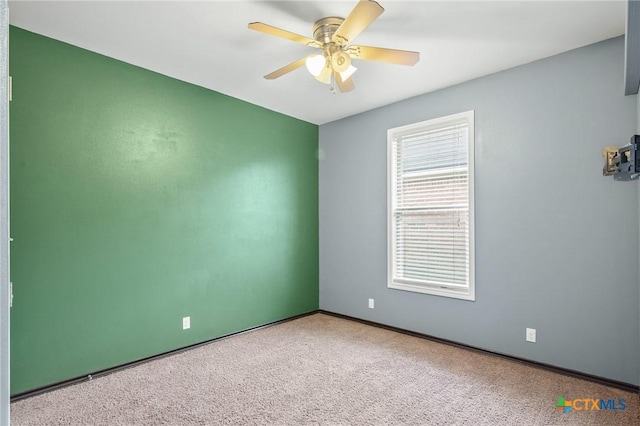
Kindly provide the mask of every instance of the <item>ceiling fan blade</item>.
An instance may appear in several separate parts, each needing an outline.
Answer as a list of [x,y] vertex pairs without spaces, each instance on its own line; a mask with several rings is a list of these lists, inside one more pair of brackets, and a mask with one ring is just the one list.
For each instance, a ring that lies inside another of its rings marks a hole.
[[351,91],[355,89],[355,85],[351,77],[344,81],[342,79],[340,73],[336,72],[334,72],[334,78],[339,90],[343,93]]
[[248,28],[257,31],[268,34],[274,36],[286,39],[299,43],[315,47],[321,47],[320,43],[312,39],[283,29],[259,22],[255,22],[248,24]]
[[420,56],[419,52],[383,48],[366,46],[349,46],[346,50],[353,58],[358,59],[378,61],[395,64],[413,66],[419,61]]
[[360,0],[358,4],[357,4],[333,35],[332,40],[339,45],[343,46],[350,42],[376,19],[385,11],[377,2],[369,0]]
[[264,76],[264,78],[270,80],[278,78],[305,65],[307,57],[304,57],[287,65],[271,73]]

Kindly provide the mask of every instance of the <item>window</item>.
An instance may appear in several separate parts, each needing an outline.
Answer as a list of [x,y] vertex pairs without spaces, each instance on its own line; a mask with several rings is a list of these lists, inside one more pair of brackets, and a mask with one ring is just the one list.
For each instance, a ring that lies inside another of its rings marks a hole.
[[389,245],[388,250],[388,287],[398,289],[471,300],[475,300],[474,281],[474,214],[473,207],[474,111],[461,113],[388,130],[388,181],[389,185],[388,214]]

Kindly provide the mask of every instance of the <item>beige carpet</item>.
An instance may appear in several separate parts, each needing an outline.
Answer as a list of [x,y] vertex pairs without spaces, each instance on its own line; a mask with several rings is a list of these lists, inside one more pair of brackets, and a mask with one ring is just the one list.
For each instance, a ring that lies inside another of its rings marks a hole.
[[[290,425],[304,424],[423,425],[640,425],[639,395],[526,366],[518,363],[401,334],[322,314],[315,315],[237,336],[86,382],[13,403],[10,408],[13,425],[114,425],[267,424]],[[554,407],[560,395],[567,399],[580,398],[626,399],[626,411],[570,411],[566,415]]]

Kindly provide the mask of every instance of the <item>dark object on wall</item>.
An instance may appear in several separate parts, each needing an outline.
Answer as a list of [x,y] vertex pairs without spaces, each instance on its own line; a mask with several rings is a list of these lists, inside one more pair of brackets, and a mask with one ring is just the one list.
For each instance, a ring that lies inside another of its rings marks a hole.
[[629,145],[620,148],[619,152],[620,158],[619,171],[614,174],[614,179],[622,181],[635,180],[640,177],[640,135],[634,135],[631,139]]
[[605,164],[603,168],[603,176],[613,175],[615,180],[622,181],[636,180],[640,178],[640,135],[634,135],[631,139],[629,144],[620,148],[612,147],[605,147],[602,152],[605,159]]

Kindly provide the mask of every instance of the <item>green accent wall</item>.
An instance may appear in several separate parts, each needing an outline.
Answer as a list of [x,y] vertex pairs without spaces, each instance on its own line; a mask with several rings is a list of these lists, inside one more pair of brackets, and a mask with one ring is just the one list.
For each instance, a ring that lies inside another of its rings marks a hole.
[[[13,101],[10,106],[11,174],[11,272],[15,297],[11,317],[11,394],[22,392],[306,312],[318,309],[318,126],[14,27],[10,28],[10,72],[13,78]],[[191,316],[191,329],[182,331],[182,316]]]

